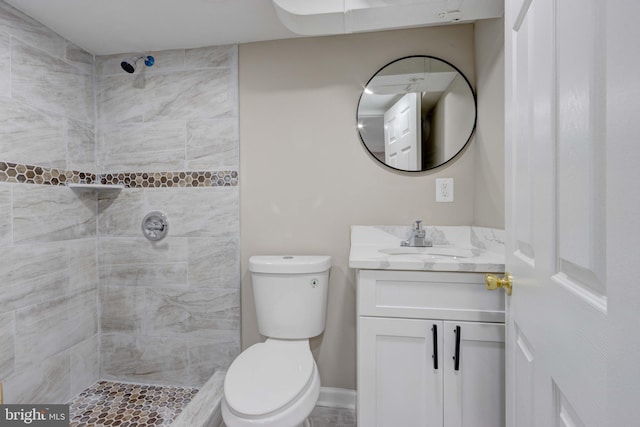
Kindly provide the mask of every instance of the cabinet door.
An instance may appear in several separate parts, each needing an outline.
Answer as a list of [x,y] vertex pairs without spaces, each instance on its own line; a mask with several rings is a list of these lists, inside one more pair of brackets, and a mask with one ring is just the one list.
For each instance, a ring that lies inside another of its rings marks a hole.
[[[505,425],[505,408],[504,404],[505,370],[504,347],[505,337],[504,324],[444,321],[444,330],[445,349],[444,358],[444,411],[445,427],[501,427]],[[458,366],[456,371],[456,350],[458,333],[459,337]]]
[[[401,426],[424,427],[443,427],[442,352],[442,321],[364,317],[360,317],[358,339],[358,425],[370,427],[394,427]],[[433,328],[435,324],[437,332],[437,369],[433,358],[435,354]]]

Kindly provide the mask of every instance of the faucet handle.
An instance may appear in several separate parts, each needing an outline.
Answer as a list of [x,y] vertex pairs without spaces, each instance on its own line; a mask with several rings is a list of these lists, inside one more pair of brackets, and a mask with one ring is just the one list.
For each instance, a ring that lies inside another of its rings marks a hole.
[[422,220],[418,219],[416,219],[413,228],[416,230],[421,230],[422,228]]

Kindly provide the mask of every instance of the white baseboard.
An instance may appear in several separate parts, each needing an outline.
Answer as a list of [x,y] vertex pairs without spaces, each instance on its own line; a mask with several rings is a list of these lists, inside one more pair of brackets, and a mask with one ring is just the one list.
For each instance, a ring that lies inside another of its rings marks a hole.
[[356,410],[356,390],[328,387],[321,387],[319,398],[316,404],[318,406],[327,407],[331,407]]

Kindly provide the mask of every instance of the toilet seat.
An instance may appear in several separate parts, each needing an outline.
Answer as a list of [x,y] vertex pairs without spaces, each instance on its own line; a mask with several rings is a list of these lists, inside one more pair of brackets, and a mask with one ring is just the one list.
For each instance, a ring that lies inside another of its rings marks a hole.
[[264,343],[259,343],[252,346],[240,354],[228,369],[224,384],[224,394],[225,400],[230,410],[238,415],[250,418],[267,416],[288,406],[309,388],[316,372],[315,363],[309,347],[308,340],[289,340],[269,339]]

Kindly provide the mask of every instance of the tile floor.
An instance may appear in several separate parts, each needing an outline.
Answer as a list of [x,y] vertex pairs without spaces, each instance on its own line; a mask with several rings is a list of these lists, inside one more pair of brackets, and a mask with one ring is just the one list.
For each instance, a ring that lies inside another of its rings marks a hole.
[[70,404],[70,427],[100,427],[104,426],[131,427],[170,426],[174,419],[198,392],[198,388],[165,386],[155,386],[121,383],[106,381],[100,381],[76,397]]
[[[120,383],[108,381],[100,381],[76,397],[70,404],[70,427],[134,427],[169,426],[186,405],[190,402],[197,392],[197,388],[167,386],[156,386]],[[356,427],[356,418],[354,410],[324,407],[314,407],[310,418],[312,427]]]
[[356,415],[354,410],[336,408],[322,407],[316,406],[312,412],[310,418],[312,427],[356,427]]
[[[356,416],[354,410],[336,408],[322,407],[316,406],[310,415],[311,427],[356,427]],[[223,422],[222,427],[226,427]]]

